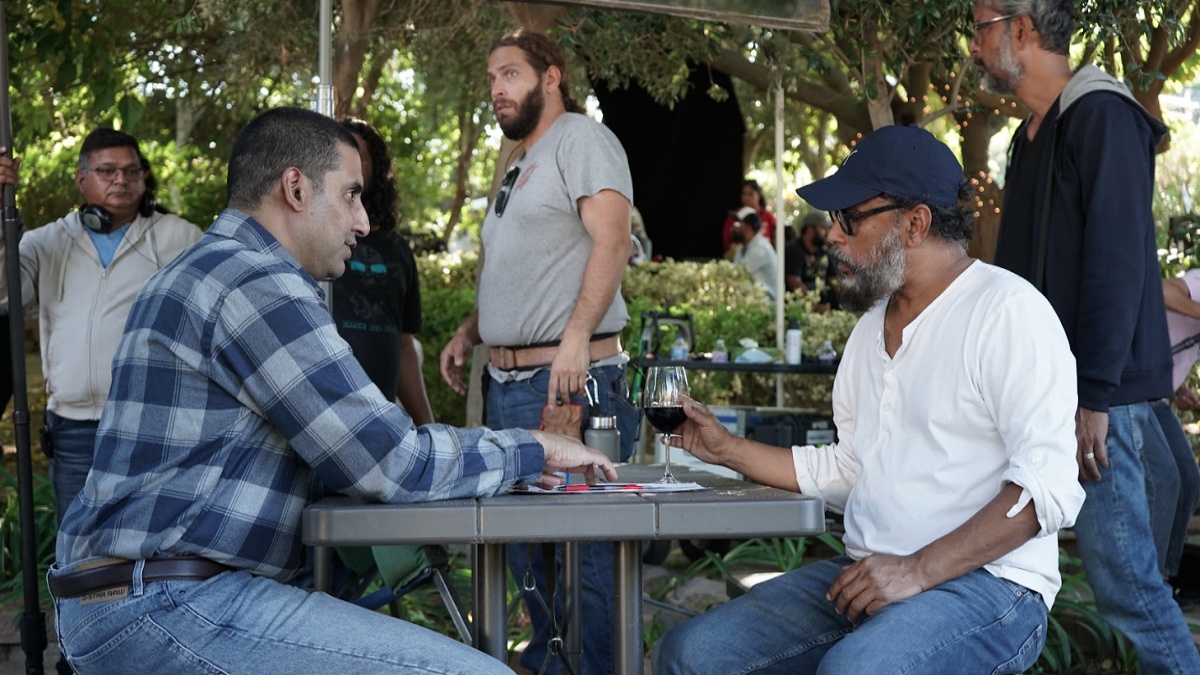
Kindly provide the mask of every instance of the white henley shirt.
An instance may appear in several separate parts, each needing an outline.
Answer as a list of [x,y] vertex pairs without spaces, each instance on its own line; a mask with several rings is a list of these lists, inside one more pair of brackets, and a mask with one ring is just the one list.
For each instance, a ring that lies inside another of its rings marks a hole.
[[1060,587],[1057,530],[1072,525],[1085,497],[1077,477],[1074,415],[1077,407],[1075,362],[1059,320],[1048,302],[1026,281],[1002,269],[975,261],[903,331],[902,343],[893,358],[887,354],[883,339],[884,301],[863,316],[849,338],[832,393],[839,443],[822,447],[793,447],[793,459],[801,492],[822,497],[830,508],[844,512],[846,553],[857,560],[875,553],[909,555],[956,529],[994,499],[1006,483],[1018,484],[1024,491],[1009,513],[1010,518],[1032,500],[1040,527],[1036,537],[984,567],[987,571],[1038,592],[1050,608]]

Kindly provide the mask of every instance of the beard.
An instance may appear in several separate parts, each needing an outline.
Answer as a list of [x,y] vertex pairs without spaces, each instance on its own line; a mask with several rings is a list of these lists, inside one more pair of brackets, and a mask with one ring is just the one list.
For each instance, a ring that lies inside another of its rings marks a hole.
[[[995,74],[989,70],[981,59],[976,58],[976,63],[982,73],[981,84],[989,91],[999,94],[1013,94],[1023,78],[1024,72],[1023,66],[1017,62],[1011,43],[1005,40],[998,52],[994,66]],[[1008,31],[1006,26],[1005,37],[1008,38]]]
[[516,105],[516,116],[506,121],[498,120],[500,128],[505,136],[511,140],[520,141],[529,135],[536,127],[544,109],[545,100],[541,88],[542,81],[539,75],[537,86],[526,95],[524,99]]
[[828,254],[833,260],[846,266],[855,274],[851,277],[838,270],[841,281],[838,293],[839,302],[847,309],[860,312],[868,310],[881,300],[890,297],[903,286],[907,269],[907,258],[902,248],[900,227],[893,227],[870,252],[868,260],[860,265],[856,265],[834,246],[829,249]]

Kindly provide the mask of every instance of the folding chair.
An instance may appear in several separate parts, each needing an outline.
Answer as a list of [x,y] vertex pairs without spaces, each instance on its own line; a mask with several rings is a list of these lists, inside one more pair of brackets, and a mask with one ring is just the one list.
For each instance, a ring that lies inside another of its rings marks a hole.
[[[400,598],[432,581],[454,624],[460,640],[468,645],[472,644],[472,627],[460,598],[448,579],[450,568],[448,551],[443,547],[434,545],[396,545],[368,547],[337,547],[338,558],[334,565],[333,596],[371,610],[377,610],[387,604],[393,617],[402,618],[399,602]],[[307,564],[290,583],[305,588],[311,588],[313,584],[312,564]],[[380,584],[379,589],[370,590],[376,583]]]

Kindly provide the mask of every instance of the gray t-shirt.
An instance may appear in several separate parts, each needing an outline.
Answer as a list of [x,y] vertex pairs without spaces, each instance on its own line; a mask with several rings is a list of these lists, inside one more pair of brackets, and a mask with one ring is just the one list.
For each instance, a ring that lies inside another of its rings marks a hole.
[[[579,297],[584,268],[593,243],[578,213],[578,201],[607,189],[615,190],[632,202],[632,182],[626,155],[616,136],[607,128],[581,114],[567,113],[560,116],[539,140],[508,170],[520,169],[505,199],[503,215],[497,217],[494,206],[488,210],[481,233],[485,254],[478,291],[479,331],[483,343],[493,346],[524,346],[560,340]],[[597,330],[597,334],[619,332],[629,319],[619,288]]]

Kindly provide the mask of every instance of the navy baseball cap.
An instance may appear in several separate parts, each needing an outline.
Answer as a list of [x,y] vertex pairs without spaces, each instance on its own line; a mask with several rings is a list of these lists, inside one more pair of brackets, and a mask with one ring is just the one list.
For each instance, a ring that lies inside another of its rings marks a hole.
[[799,195],[815,208],[826,211],[843,210],[885,193],[915,200],[934,206],[955,206],[958,201],[958,189],[963,177],[962,168],[950,148],[924,129],[914,126],[886,126],[860,140],[835,174],[795,190]]

